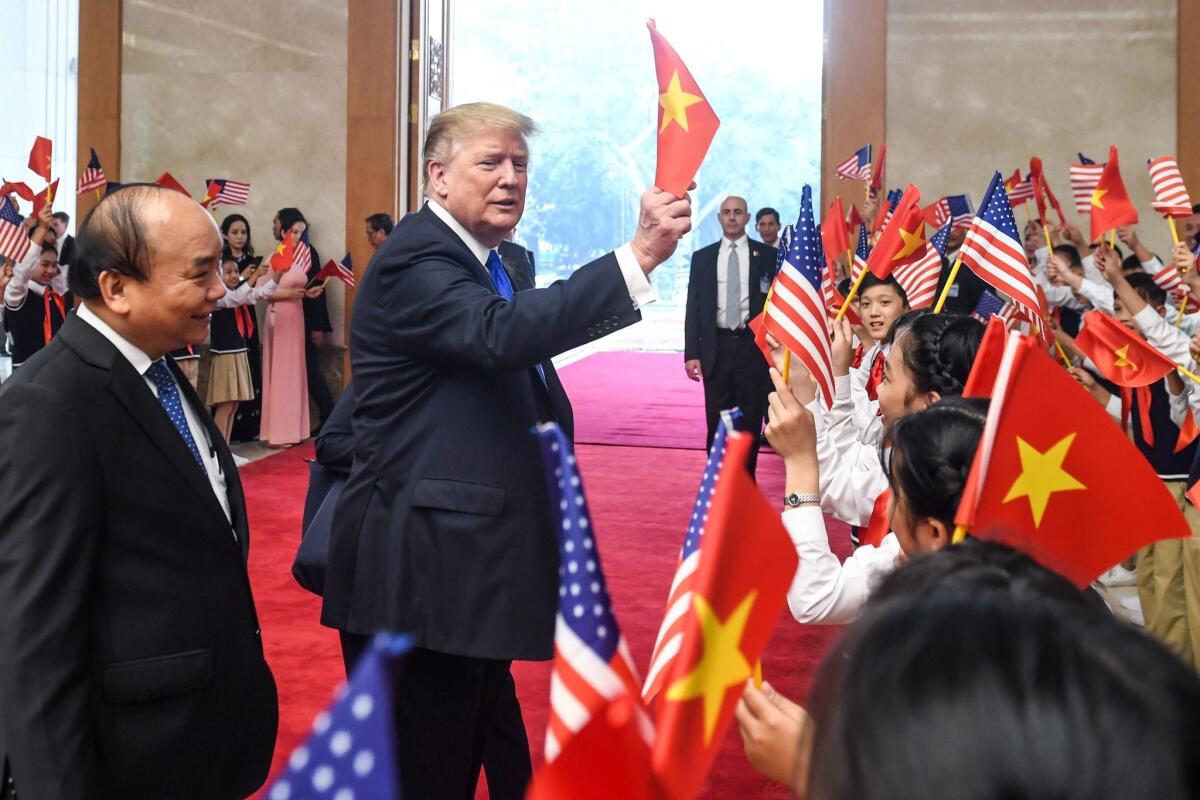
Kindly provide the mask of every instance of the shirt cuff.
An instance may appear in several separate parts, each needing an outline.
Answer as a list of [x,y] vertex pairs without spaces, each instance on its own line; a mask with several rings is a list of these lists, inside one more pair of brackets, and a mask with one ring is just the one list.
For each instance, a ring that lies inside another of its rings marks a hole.
[[615,250],[615,255],[630,296],[636,309],[653,302],[657,299],[657,295],[648,278],[638,263],[629,244],[625,244]]

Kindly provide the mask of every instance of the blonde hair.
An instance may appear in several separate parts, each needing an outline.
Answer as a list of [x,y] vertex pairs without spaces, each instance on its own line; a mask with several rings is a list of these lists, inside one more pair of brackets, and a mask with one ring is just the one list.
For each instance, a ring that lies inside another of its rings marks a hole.
[[451,159],[462,140],[483,131],[499,129],[518,134],[527,139],[537,134],[539,129],[535,122],[529,117],[499,104],[477,102],[460,105],[441,112],[432,118],[427,131],[422,154],[422,183],[427,194],[429,167],[433,162],[446,163]]

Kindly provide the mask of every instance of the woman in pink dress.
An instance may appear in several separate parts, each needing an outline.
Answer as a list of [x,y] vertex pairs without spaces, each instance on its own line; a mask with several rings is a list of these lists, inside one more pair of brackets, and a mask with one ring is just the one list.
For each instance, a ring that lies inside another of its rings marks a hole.
[[[260,440],[273,447],[287,447],[301,442],[310,436],[310,423],[305,358],[305,330],[301,298],[307,294],[313,297],[319,296],[324,287],[319,286],[306,290],[307,276],[302,266],[294,265],[280,277],[274,296],[269,299],[263,335],[262,406]],[[298,222],[283,235],[291,235],[299,247],[307,247],[299,238],[305,227],[304,223]]]

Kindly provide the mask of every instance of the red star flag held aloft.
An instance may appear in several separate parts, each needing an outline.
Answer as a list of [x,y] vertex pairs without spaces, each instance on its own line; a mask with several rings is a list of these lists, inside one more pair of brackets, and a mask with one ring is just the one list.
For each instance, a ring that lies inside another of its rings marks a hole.
[[1112,145],[1109,157],[1099,181],[1092,193],[1091,204],[1091,241],[1098,241],[1109,231],[1122,226],[1138,224],[1138,211],[1131,201],[1120,173],[1117,148]]
[[53,146],[51,140],[38,135],[31,149],[28,165],[29,169],[49,183],[51,179],[52,155]]
[[886,279],[898,268],[919,261],[926,252],[925,221],[920,205],[920,192],[915,185],[909,184],[899,200],[889,221],[867,260],[867,268],[880,279]]
[[775,510],[753,484],[743,464],[751,442],[749,433],[732,432],[708,513],[709,517],[680,650],[667,673],[663,691],[659,696],[658,733],[653,746],[653,768],[666,800],[691,800],[696,797],[724,737],[745,683],[751,676],[785,605],[787,591],[798,563],[795,550]]
[[1025,553],[1084,588],[1113,565],[1155,540],[1190,537],[1190,528],[1174,498],[1139,451],[1099,404],[1043,352],[1032,338],[1009,333],[994,383],[987,420],[956,517],[957,525],[977,538],[996,541]]
[[1075,340],[1075,346],[1092,361],[1103,376],[1119,386],[1131,388],[1149,386],[1161,380],[1176,369],[1176,364],[1142,338],[1109,316],[1098,311],[1090,311],[1083,315],[1083,324]]
[[59,179],[55,179],[54,181],[42,190],[35,194],[33,201],[33,216],[37,216],[43,207],[49,205],[52,209],[54,200],[57,194]]
[[659,91],[658,110],[657,159],[655,186],[680,198],[686,193],[702,162],[719,126],[719,120],[688,69],[673,48],[657,30],[654,21],[647,22],[652,42]]

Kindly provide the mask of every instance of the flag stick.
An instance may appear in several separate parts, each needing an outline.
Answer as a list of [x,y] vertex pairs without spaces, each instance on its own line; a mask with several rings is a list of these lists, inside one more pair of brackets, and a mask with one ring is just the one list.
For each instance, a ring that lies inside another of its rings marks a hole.
[[835,323],[840,322],[857,292],[866,275],[869,270],[865,266],[857,278],[852,285],[850,290],[834,320]]
[[1115,248],[1115,228],[1109,230],[1108,237],[1108,243],[1110,248]]
[[1181,374],[1189,378],[1200,385],[1200,377],[1180,365],[1176,365],[1176,370]]
[[1173,217],[1168,216],[1167,219],[1171,232],[1173,245],[1177,245],[1180,241],[1175,223]]
[[846,264],[845,277],[848,278],[852,276],[853,272],[853,251],[851,248],[847,248],[846,253],[847,259]]
[[1056,349],[1066,368],[1069,370],[1072,366],[1068,357],[1060,342],[1056,338],[1054,343]]
[[96,200],[98,203],[101,198],[101,191],[99,187],[98,186],[95,190]]
[[1180,297],[1180,305],[1175,322],[1176,327],[1180,326],[1184,318],[1189,296],[1186,294]]
[[790,372],[791,353],[789,348],[785,347],[784,360],[782,374],[783,381],[787,384],[789,380]]
[[967,530],[965,525],[957,524],[952,535],[952,544],[959,544],[966,538]]
[[949,295],[950,289],[953,284],[962,265],[962,258],[957,258],[952,268],[946,284],[943,289],[933,310],[934,315],[940,313]]
[[1043,220],[1042,224],[1042,228],[1048,253],[1048,257],[1053,254],[1053,247],[1048,225]]
[[763,682],[763,677],[762,662],[760,658],[754,665],[753,673],[754,683],[755,687],[761,689]]

